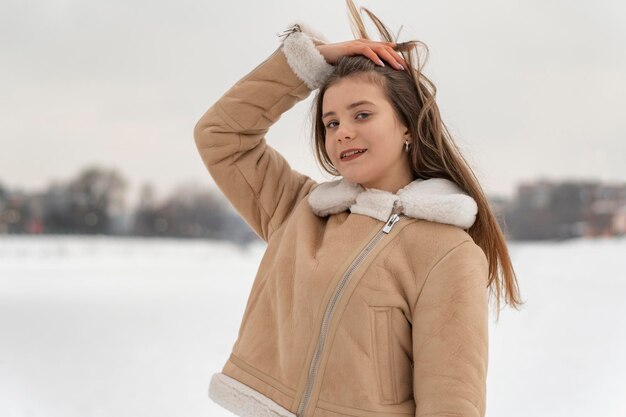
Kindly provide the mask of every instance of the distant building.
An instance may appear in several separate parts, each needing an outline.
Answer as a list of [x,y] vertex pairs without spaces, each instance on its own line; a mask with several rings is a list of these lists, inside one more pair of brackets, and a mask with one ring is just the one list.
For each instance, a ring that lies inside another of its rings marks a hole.
[[518,186],[516,195],[507,210],[506,216],[510,234],[512,239],[520,240],[563,239],[577,237],[613,236],[624,234],[626,202],[626,184],[609,185],[590,181],[570,181],[554,182],[542,180],[532,183],[525,183]]
[[613,219],[613,228],[618,235],[626,235],[626,205],[622,205],[614,214]]

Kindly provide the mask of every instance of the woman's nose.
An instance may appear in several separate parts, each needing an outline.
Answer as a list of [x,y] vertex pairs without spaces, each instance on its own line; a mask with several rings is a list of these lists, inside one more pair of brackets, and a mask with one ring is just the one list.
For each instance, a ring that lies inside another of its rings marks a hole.
[[339,140],[350,140],[355,137],[354,136],[354,131],[351,127],[344,123],[340,125],[336,132],[337,138]]

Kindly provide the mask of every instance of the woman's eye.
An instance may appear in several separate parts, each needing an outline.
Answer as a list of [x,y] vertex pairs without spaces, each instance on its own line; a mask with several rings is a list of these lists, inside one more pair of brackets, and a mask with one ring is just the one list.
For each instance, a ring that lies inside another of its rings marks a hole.
[[[356,116],[357,119],[365,119],[369,117],[371,115],[368,113],[358,113]],[[334,123],[338,123],[336,121],[332,121],[327,124],[326,123],[326,128],[331,128],[335,127]],[[360,116],[366,116],[364,117],[358,117]]]

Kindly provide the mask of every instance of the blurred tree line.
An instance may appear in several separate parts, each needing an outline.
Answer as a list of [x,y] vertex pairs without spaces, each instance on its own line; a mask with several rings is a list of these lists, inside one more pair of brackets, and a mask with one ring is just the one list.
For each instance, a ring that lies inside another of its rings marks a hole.
[[[115,170],[92,166],[84,169],[76,177],[64,182],[52,182],[44,192],[30,193],[9,190],[0,183],[0,233],[22,234],[94,234],[156,237],[205,238],[231,241],[242,245],[259,239],[252,230],[237,214],[221,192],[203,188],[194,183],[179,186],[167,197],[158,200],[154,187],[148,183],[140,187],[137,206],[128,209],[126,201],[127,181]],[[490,204],[508,240],[534,240],[565,239],[579,237],[616,236],[626,234],[626,184],[606,184],[596,181],[567,181],[555,182],[541,180],[519,184],[514,198],[489,197]]]
[[180,185],[171,195],[158,200],[152,184],[143,184],[139,190],[139,204],[129,209],[126,198],[129,183],[118,171],[96,166],[91,166],[82,170],[76,177],[64,182],[54,181],[42,192],[27,193],[19,190],[10,190],[0,182],[0,233],[19,234],[93,234],[130,236],[223,239],[242,245],[259,239],[238,215],[227,200],[219,192],[193,185]]

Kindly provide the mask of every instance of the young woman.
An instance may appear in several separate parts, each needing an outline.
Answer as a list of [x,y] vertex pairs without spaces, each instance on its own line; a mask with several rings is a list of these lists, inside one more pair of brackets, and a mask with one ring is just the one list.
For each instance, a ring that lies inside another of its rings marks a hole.
[[[488,355],[488,301],[490,288],[499,308],[500,297],[517,309],[521,302],[503,234],[476,179],[455,146],[439,116],[433,84],[422,74],[413,42],[399,44],[393,41],[384,25],[368,10],[384,41],[369,41],[357,9],[348,1],[358,40],[331,44],[302,24],[295,24],[283,33],[280,46],[209,108],[197,124],[193,135],[203,161],[219,188],[267,246],[255,278],[232,352],[222,369],[210,380],[209,397],[238,416],[281,416],[316,417],[485,416]],[[340,179],[320,183],[292,169],[282,155],[266,143],[265,134],[281,115],[318,88],[313,108],[315,153],[322,167]]]

